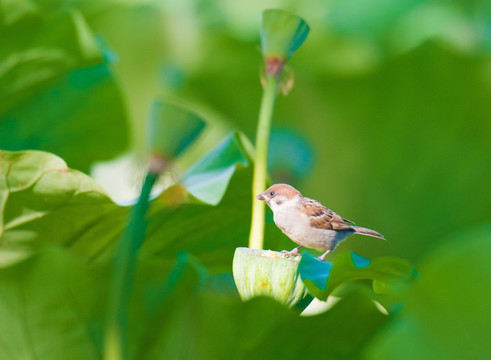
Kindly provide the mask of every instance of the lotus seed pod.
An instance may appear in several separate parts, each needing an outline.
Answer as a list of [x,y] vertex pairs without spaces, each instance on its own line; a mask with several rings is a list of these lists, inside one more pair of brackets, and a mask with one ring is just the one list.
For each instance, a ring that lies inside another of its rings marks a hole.
[[309,27],[305,21],[299,17],[282,10],[265,10],[262,17],[261,32],[261,39],[262,51],[266,67],[266,76],[280,76],[283,66],[291,57],[304,41],[307,36],[309,31]]
[[241,247],[236,249],[233,262],[233,273],[235,282],[241,299],[245,301],[258,296],[265,296],[270,297],[287,306],[292,307],[296,305],[307,296],[307,292],[297,271],[298,265],[300,260],[300,256],[294,257],[288,257],[282,253],[269,250],[260,250]]
[[193,142],[194,142],[205,126],[205,122],[196,114],[192,112],[180,105],[167,100],[156,100],[153,105],[151,116],[149,120],[147,131],[148,140],[153,154],[157,154],[168,159],[172,159],[176,157]]

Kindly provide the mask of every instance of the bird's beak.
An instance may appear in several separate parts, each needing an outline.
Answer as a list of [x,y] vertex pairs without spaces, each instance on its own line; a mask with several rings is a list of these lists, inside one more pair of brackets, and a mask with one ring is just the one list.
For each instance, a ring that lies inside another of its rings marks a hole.
[[265,201],[266,199],[265,195],[263,194],[265,193],[262,193],[256,196],[257,201],[258,200]]

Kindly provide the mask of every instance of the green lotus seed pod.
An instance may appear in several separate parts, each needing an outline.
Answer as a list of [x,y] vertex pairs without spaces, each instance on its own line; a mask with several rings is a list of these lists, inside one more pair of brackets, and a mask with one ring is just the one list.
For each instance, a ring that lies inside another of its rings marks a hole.
[[270,297],[287,306],[292,307],[296,305],[307,296],[307,292],[297,271],[298,265],[300,260],[300,256],[294,257],[288,257],[282,253],[269,250],[259,250],[242,247],[236,249],[233,262],[233,275],[241,299],[245,301],[257,296],[265,296]]
[[305,21],[299,17],[282,10],[265,10],[262,17],[261,32],[261,39],[262,51],[266,66],[266,75],[277,76],[281,75],[281,70],[283,66],[291,57],[300,46],[308,35],[309,27]]
[[150,119],[148,123],[147,134],[152,153],[160,155],[165,158],[170,159],[177,157],[185,149],[194,142],[205,126],[205,122],[196,114],[192,112],[180,105],[167,100],[158,100],[154,102]]

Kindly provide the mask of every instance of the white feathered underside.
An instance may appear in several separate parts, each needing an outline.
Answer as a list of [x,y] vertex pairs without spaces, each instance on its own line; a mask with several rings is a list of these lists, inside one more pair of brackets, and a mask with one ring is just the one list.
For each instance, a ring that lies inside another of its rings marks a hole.
[[288,200],[277,206],[273,200],[270,204],[274,214],[274,222],[291,240],[300,245],[317,250],[322,251],[332,249],[341,241],[352,233],[348,231],[338,231],[326,229],[315,228],[311,226],[311,220],[308,215],[300,211],[299,206],[299,199]]

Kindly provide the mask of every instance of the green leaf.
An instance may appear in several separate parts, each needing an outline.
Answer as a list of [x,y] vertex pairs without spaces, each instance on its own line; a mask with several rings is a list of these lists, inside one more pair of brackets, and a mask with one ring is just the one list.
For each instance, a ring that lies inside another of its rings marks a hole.
[[128,223],[123,234],[119,240],[114,262],[107,307],[104,353],[104,359],[120,359],[126,353],[125,338],[127,330],[127,317],[129,301],[132,290],[136,266],[141,246],[145,240],[147,225],[146,217],[152,189],[158,178],[168,167],[167,161],[176,157],[193,142],[205,126],[203,120],[183,107],[166,101],[157,101],[154,105],[153,114],[149,122],[149,129],[151,153],[149,167],[142,186],[140,196],[129,217]]
[[489,310],[491,275],[491,263],[488,258],[491,251],[491,227],[487,225],[455,236],[427,257],[420,268],[421,277],[408,292],[404,307],[400,313],[393,317],[387,327],[370,347],[370,359],[426,359],[430,360],[487,359],[491,353],[491,344],[488,337],[491,332],[491,314]]
[[413,268],[408,261],[400,258],[392,257],[382,257],[371,260],[365,258],[353,252],[345,251],[338,254],[333,262],[325,261],[321,261],[308,253],[304,253],[300,262],[299,271],[303,281],[311,294],[319,299],[324,300],[339,286],[344,283],[357,280],[373,280],[374,290],[379,293],[387,293],[399,288],[411,282],[415,273]]
[[348,359],[355,358],[387,318],[377,310],[371,299],[358,292],[350,293],[327,312],[316,316],[302,317],[271,299],[258,297],[244,303],[234,294],[228,294],[203,285],[206,280],[202,267],[192,257],[182,254],[163,285],[154,288],[161,298],[159,305],[146,312],[139,306],[140,311],[135,312],[134,319],[140,337],[135,336],[130,337],[134,342],[131,358],[150,359],[162,357],[180,359],[229,359],[233,358],[284,359],[314,358],[322,354],[324,359]]
[[[225,272],[231,272],[231,260],[236,247],[246,245],[250,222],[252,192],[251,187],[252,173],[244,142],[239,134],[232,133],[194,165],[183,177],[182,183],[171,187],[155,200],[154,205],[150,210],[149,234],[142,250],[165,257],[174,256],[181,250],[185,250],[198,257],[207,268]],[[183,206],[178,206],[181,198],[186,196],[187,190],[192,195]]]
[[[301,358],[310,359],[320,358],[327,359],[358,359],[363,348],[385,322],[387,317],[378,311],[370,298],[358,292],[348,294],[329,310],[321,314],[309,317],[293,316],[293,313],[288,314],[283,310],[278,309],[269,304],[263,304],[259,301],[252,303],[250,309],[240,310],[244,319],[250,318],[249,323],[249,332],[243,332],[240,338],[245,346],[244,358],[277,359],[297,359]],[[265,323],[270,326],[259,337],[255,344],[249,340],[255,332],[261,331]],[[258,307],[262,305],[262,310]],[[268,318],[272,318],[269,323]]]
[[[59,250],[50,249],[41,252],[21,263],[7,268],[0,268],[0,316],[2,320],[0,324],[0,358],[5,359],[94,359],[100,357],[100,349],[98,345],[100,341],[96,312],[100,317],[101,301],[104,297],[104,278],[91,271],[75,257],[71,257]],[[96,287],[94,279],[99,279]]]
[[[309,317],[300,317],[294,312],[270,299],[256,298],[246,303],[241,302],[237,295],[225,293],[206,285],[209,279],[202,265],[192,256],[181,252],[177,258],[168,263],[157,258],[139,261],[129,323],[128,358],[145,360],[163,357],[173,359],[212,359],[249,358],[270,359],[274,358],[295,359],[302,355],[310,359],[322,352],[327,359],[348,359],[356,357],[386,319],[376,308],[371,300],[360,293],[350,293],[326,313]],[[0,325],[0,357],[7,359],[43,358],[56,359],[92,359],[101,357],[103,312],[109,271],[107,266],[88,266],[65,250],[44,248],[25,262],[0,270],[0,314],[2,318]]]
[[[38,243],[51,242],[62,244],[66,246],[75,245],[78,239],[84,238],[89,239],[85,246],[91,248],[90,255],[107,246],[106,241],[118,235],[122,228],[127,210],[114,204],[99,185],[86,175],[78,171],[68,169],[64,161],[58,157],[44,152],[36,151],[14,152],[0,151],[0,181],[4,186],[0,187],[0,201],[3,217],[0,226],[0,248],[13,249],[24,248],[27,252],[31,248],[36,248]],[[114,219],[119,213],[120,229],[110,226],[110,214]],[[108,223],[102,224],[100,219],[107,219]]]
[[189,168],[183,176],[181,183],[192,195],[201,201],[208,204],[215,205],[219,203],[223,196],[230,180],[238,166],[247,167],[249,164],[249,159],[238,133],[232,133],[208,154],[202,158]]
[[49,151],[61,156],[73,167],[87,172],[94,161],[112,158],[127,148],[128,134],[124,105],[117,85],[92,36],[83,16],[76,10],[61,9],[55,13],[45,13],[34,4],[16,12],[17,18],[0,25],[2,36],[2,44],[0,54],[0,148],[7,150],[35,149]]
[[[68,169],[63,161],[54,155],[37,151],[14,152],[2,151],[0,155],[0,184],[6,185],[0,187],[0,203],[4,216],[0,225],[0,249],[8,251],[24,251],[28,253],[40,243],[56,243],[67,247],[79,254],[91,259],[111,258],[114,254],[117,242],[126,225],[129,208],[116,205],[91,178],[80,172]],[[184,177],[183,184],[190,187],[190,193],[202,201],[196,203],[195,197],[189,197],[186,189],[180,184],[172,186],[151,202],[148,219],[149,224],[143,250],[145,254],[157,254],[167,258],[173,258],[183,249],[195,255],[212,268],[231,270],[231,260],[236,246],[246,245],[249,225],[251,200],[250,186],[251,176],[245,149],[239,136],[233,133],[197,163]],[[219,205],[211,206],[203,201]]]
[[[136,325],[129,327],[129,347],[131,351],[131,358],[140,359],[160,358],[163,354],[170,358],[180,358],[178,354],[189,351],[188,347],[200,340],[195,337],[187,338],[189,346],[183,346],[183,334],[187,333],[192,334],[197,324],[186,321],[190,318],[184,316],[183,309],[196,302],[197,293],[208,279],[207,271],[194,257],[184,252],[180,252],[177,256],[177,261],[171,260],[174,264],[169,270],[163,269],[161,261],[143,262],[139,264],[139,277],[135,283],[136,287],[130,322]],[[155,276],[156,271],[160,272],[159,276]]]

